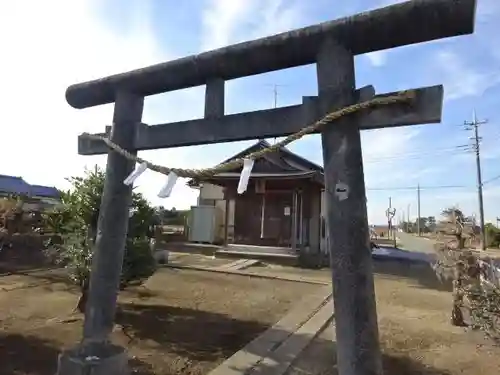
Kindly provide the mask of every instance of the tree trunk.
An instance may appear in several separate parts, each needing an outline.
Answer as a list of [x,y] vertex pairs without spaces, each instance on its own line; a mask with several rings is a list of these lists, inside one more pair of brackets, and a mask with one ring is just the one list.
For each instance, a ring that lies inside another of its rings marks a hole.
[[464,249],[465,247],[465,243],[466,239],[463,237],[461,233],[460,234],[456,234],[457,245],[457,249]]
[[453,283],[453,306],[451,316],[451,321],[452,325],[462,327],[466,326],[462,310],[464,303],[463,286],[464,288],[464,264],[459,260],[458,260],[454,271],[455,275]]
[[466,326],[463,315],[462,311],[463,301],[463,297],[459,289],[457,280],[455,281],[453,287],[454,291],[453,292],[453,306],[451,316],[451,322],[453,326],[463,327]]

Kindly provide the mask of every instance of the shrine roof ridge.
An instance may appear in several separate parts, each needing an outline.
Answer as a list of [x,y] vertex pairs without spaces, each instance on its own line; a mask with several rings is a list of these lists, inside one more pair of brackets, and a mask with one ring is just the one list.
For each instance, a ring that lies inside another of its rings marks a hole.
[[314,25],[255,40],[249,41],[119,74],[70,86],[66,92],[67,102],[75,108],[85,108],[114,102],[116,91],[127,90],[138,95],[146,96],[203,85],[213,79],[228,80],[315,63],[319,49],[325,39],[333,39],[340,43],[355,55],[449,37],[470,34],[474,31],[476,0],[411,0],[405,2]]

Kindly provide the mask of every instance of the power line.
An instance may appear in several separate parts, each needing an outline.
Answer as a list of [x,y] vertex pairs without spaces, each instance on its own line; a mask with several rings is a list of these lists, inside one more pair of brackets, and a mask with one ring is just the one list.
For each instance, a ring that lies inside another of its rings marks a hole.
[[417,153],[405,153],[377,157],[373,158],[369,158],[364,161],[367,163],[374,163],[395,161],[408,160],[417,160],[422,159],[426,157],[439,156],[451,154],[465,153],[467,150],[465,149],[466,145],[462,146],[458,146],[455,148],[447,150],[446,149]]
[[419,190],[417,189],[424,190],[447,189],[452,189],[471,188],[471,186],[459,185],[449,185],[427,186],[420,186],[415,186],[393,187],[370,188],[366,188],[366,190],[373,191],[384,191],[405,190]]
[[[450,146],[446,146],[441,148],[414,150],[410,152],[397,153],[391,154],[385,156],[369,157],[363,161],[366,163],[374,163],[391,161],[410,160],[415,160],[422,159],[426,157],[437,156],[449,154],[464,154],[470,152],[475,151],[475,146],[470,144],[462,144],[460,145]],[[488,141],[500,139],[500,134],[496,134],[488,137]]]
[[[429,156],[434,156],[451,153],[454,154],[458,153],[475,151],[474,145],[468,144],[460,144],[462,145],[447,146],[431,149],[412,150],[411,152],[406,152],[396,153],[384,156],[379,156],[371,158],[370,157],[365,160],[365,162],[373,162],[384,161],[393,159],[397,160],[414,158],[418,159],[422,157]],[[488,142],[500,139],[500,134],[495,134],[487,137]]]
[[[429,149],[418,151],[420,150],[413,151],[406,153],[397,153],[384,156],[375,157],[366,159],[364,163],[374,163],[390,161],[409,160],[423,159],[424,157],[431,156],[437,156],[449,154],[459,154],[471,152],[475,151],[475,146],[470,144],[464,144],[460,145],[452,146],[442,148],[438,148],[429,150]],[[488,141],[500,139],[500,135],[492,137],[488,137]]]
[[487,180],[482,182],[483,187],[484,185],[495,181],[499,179],[500,179],[500,175],[496,175],[498,176],[495,176]]
[[395,156],[401,155],[402,156],[416,154],[414,155],[426,154],[424,153],[444,152],[455,151],[455,150],[464,148],[468,146],[467,144],[462,144],[464,145],[453,145],[442,147],[438,147],[431,149],[428,148],[419,150],[413,150],[410,152],[394,153],[396,154],[389,155],[390,157]]

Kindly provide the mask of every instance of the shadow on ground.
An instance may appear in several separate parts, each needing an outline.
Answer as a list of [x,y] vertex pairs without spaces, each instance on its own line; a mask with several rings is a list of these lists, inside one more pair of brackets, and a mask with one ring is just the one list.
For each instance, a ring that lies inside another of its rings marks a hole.
[[48,270],[53,267],[49,265],[42,265],[18,264],[11,262],[4,262],[0,261],[0,276],[5,276],[15,274],[19,274],[28,273],[40,270]]
[[373,263],[373,273],[381,275],[386,275],[394,277],[408,278],[416,281],[421,287],[443,291],[452,292],[452,286],[451,281],[439,280],[430,262],[415,261],[400,259],[384,259],[374,258]]
[[[198,374],[208,372],[211,368],[243,347],[268,327],[258,322],[235,320],[226,315],[192,309],[187,309],[167,306],[129,303],[121,304],[116,320],[132,339],[127,346],[131,354],[140,351],[139,358],[131,357],[130,364],[137,375],[152,375],[156,373],[183,374]],[[0,375],[24,374],[28,375],[53,375],[56,370],[57,357],[60,350],[59,345],[35,336],[25,336],[17,334],[0,335]],[[293,375],[337,374],[335,367],[335,342],[317,337],[294,364],[288,374]],[[414,375],[418,374],[437,375],[450,375],[451,372],[430,367],[405,355],[391,352],[387,347],[383,358],[385,375]],[[295,361],[290,355],[274,353],[269,356],[277,364],[259,367],[253,373],[272,375],[283,363]],[[265,355],[256,349],[252,354],[259,356]],[[306,335],[293,340],[307,340]],[[153,352],[148,352],[149,348],[153,348]]]
[[[57,359],[61,349],[55,344],[37,337],[28,335],[12,334],[5,335],[0,333],[0,375],[11,375],[15,374],[24,375],[54,375],[57,370]],[[130,366],[135,370],[136,375],[154,375],[154,373],[149,365],[136,358],[130,359]]]
[[[287,362],[292,363],[291,367],[286,373],[286,375],[337,375],[338,371],[336,364],[336,343],[331,341],[320,338],[316,338],[296,360],[290,356],[271,357],[277,364],[261,365],[251,372],[251,375],[270,375],[276,372],[278,366],[282,363]],[[445,369],[436,368],[425,364],[417,360],[402,354],[390,353],[389,349],[385,349],[382,358],[384,375],[451,375],[452,373]],[[371,372],[364,370],[367,373]]]
[[16,334],[4,334],[0,333],[0,375],[22,374],[37,375],[55,375],[57,364],[57,357],[59,353],[59,348],[52,343],[33,336],[27,336]]
[[[49,341],[41,339],[35,336],[16,334],[0,334],[0,375],[11,375],[15,374],[24,375],[54,375],[57,370],[57,359],[61,349],[58,345]],[[135,357],[130,359],[129,363],[134,374],[141,375],[156,375],[151,365]]]
[[[122,310],[118,315],[117,322],[124,326],[133,339],[129,346],[131,351],[135,340],[141,340],[141,345],[150,340],[160,347],[160,352],[186,358],[193,362],[211,362],[215,364],[223,358],[227,358],[246,345],[267,327],[259,323],[234,320],[224,315],[194,310],[152,305],[137,305],[127,304],[121,306]],[[271,360],[262,362],[247,375],[270,375],[281,372],[283,366],[292,365],[286,374],[291,375],[336,375],[336,342],[325,339],[319,335],[298,358],[294,358],[287,350],[281,351],[279,347],[272,353],[264,352],[258,347],[252,348],[250,353],[257,357],[266,356]],[[393,346],[384,348],[383,363],[385,375],[452,375],[450,371],[433,367],[411,357],[412,353],[418,355],[419,350],[423,350],[418,343],[412,351],[407,351],[403,354],[398,348],[407,348],[406,342],[396,342],[394,338],[387,344]],[[143,363],[137,367],[140,374],[148,375],[153,374],[152,369]],[[293,340],[298,346],[300,341],[307,343],[311,336],[295,334]],[[179,369],[169,367],[170,373],[194,374],[196,370]],[[232,368],[232,370],[243,373],[245,369]],[[280,336],[280,332],[275,333]]]
[[[271,375],[277,373],[282,373],[285,368],[291,365],[285,373],[287,375],[338,375],[338,370],[336,366],[336,343],[325,339],[317,338],[296,358],[289,354],[279,353],[279,349],[274,353],[268,354],[268,360],[261,362],[248,373],[250,375]],[[453,375],[450,371],[433,367],[402,354],[389,353],[390,349],[386,349],[382,356],[382,362],[384,375]],[[243,373],[244,368],[230,367],[231,371]],[[295,338],[296,342],[308,339],[304,336]],[[263,353],[251,353],[259,356]],[[365,370],[366,373],[370,372]]]
[[116,319],[116,323],[122,326],[124,334],[130,339],[129,344],[133,345],[139,340],[150,340],[160,345],[162,349],[180,356],[187,357],[195,361],[212,361],[228,357],[244,346],[262,332],[269,327],[258,322],[237,320],[226,315],[199,310],[179,308],[171,306],[138,304],[121,304]]

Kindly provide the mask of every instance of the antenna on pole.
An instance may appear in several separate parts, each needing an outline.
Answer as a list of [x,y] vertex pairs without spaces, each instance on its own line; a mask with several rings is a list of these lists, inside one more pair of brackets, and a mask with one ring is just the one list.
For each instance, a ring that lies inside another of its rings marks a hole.
[[[274,104],[274,108],[277,108],[278,98],[278,85],[274,83],[273,88]],[[277,140],[277,139],[275,136],[273,143],[276,144]]]
[[[288,85],[280,84],[276,84],[276,83],[271,85],[273,88],[273,108],[277,108],[278,104],[278,97],[279,93],[278,88],[281,87],[287,86]],[[277,139],[275,136],[273,143],[275,144]]]

